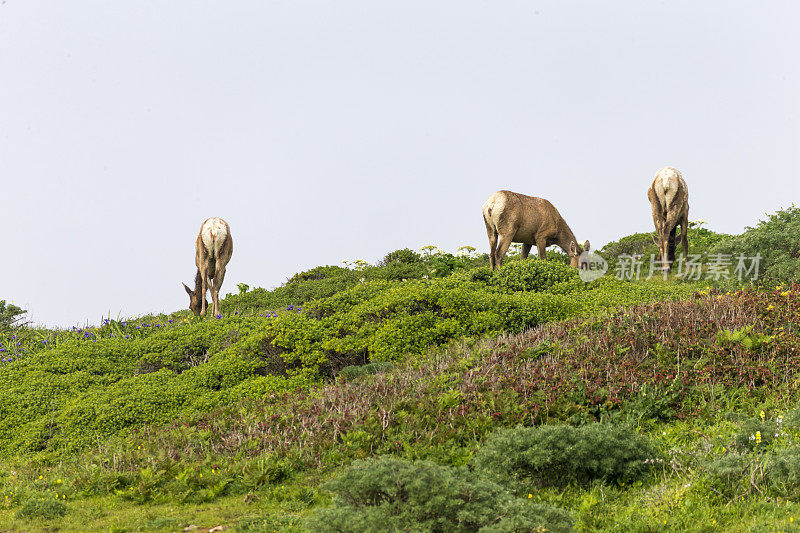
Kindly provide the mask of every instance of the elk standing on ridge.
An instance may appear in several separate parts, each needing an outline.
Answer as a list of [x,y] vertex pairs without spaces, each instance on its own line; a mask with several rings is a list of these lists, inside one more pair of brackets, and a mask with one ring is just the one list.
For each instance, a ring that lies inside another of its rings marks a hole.
[[232,256],[233,246],[229,225],[222,219],[215,216],[204,221],[196,240],[196,261],[197,270],[194,291],[184,284],[183,285],[190,298],[190,308],[196,316],[204,316],[207,310],[206,291],[211,289],[214,316],[219,314],[219,292],[225,277],[226,266]]
[[526,259],[532,246],[536,244],[540,260],[544,260],[546,247],[557,243],[570,258],[570,266],[577,269],[580,255],[584,250],[589,251],[590,245],[588,239],[583,246],[578,244],[572,231],[556,209],[548,200],[503,190],[497,192],[490,196],[483,206],[483,214],[490,245],[490,263],[492,270],[499,268],[512,241],[522,243],[521,258]]
[[688,258],[688,190],[686,183],[677,169],[670,167],[665,167],[658,171],[648,190],[647,195],[651,205],[656,234],[653,239],[659,250],[659,256],[663,270],[670,270],[675,259],[676,237],[676,229],[679,224],[681,228],[680,238],[682,243],[684,258]]

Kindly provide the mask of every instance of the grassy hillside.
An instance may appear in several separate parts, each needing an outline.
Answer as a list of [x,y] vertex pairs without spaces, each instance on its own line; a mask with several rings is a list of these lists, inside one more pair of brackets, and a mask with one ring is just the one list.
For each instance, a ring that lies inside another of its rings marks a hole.
[[[395,250],[376,266],[321,267],[297,274],[273,291],[246,287],[222,300],[222,316],[193,319],[185,312],[105,322],[95,327],[58,331],[0,325],[0,380],[5,392],[0,402],[0,522],[16,530],[180,531],[192,524],[209,527],[223,524],[244,531],[405,529],[482,531],[577,530],[789,530],[800,517],[800,416],[796,415],[800,340],[800,285],[791,285],[797,254],[783,234],[800,216],[793,207],[735,237],[696,228],[691,253],[762,254],[764,283],[753,284],[723,279],[622,281],[610,276],[585,284],[557,253],[548,262],[509,260],[497,274],[488,270],[486,256]],[[635,235],[607,245],[601,254],[648,253],[644,237]],[[763,249],[779,242],[782,253]]]

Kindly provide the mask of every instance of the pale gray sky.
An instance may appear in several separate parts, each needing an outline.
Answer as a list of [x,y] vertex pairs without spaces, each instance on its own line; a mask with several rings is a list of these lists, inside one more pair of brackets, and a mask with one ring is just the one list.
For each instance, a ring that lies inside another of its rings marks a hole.
[[0,210],[3,217],[0,298],[16,301],[38,323],[56,327],[97,321],[106,313],[125,316],[186,308],[189,302],[180,284],[194,279],[194,239],[204,218],[218,215],[230,222],[235,248],[222,292],[236,292],[237,282],[272,288],[300,269],[358,258],[375,261],[392,249],[433,244],[451,251],[464,244],[488,249],[480,207],[489,194],[501,188],[548,198],[557,206],[578,237],[597,245],[653,226],[645,191],[656,170],[669,164],[681,169],[690,189],[690,219],[706,218],[712,230],[737,233],[763,215],[800,199],[800,61],[799,3],[790,1],[396,1],[85,1],[1,0],[0,9]]

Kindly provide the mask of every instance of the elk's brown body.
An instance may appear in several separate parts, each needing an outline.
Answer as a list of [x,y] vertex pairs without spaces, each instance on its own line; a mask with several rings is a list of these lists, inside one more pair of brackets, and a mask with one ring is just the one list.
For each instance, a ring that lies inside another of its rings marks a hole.
[[194,291],[184,284],[184,288],[190,297],[190,308],[196,316],[206,315],[207,307],[206,293],[210,288],[213,304],[213,311],[215,315],[219,314],[219,291],[224,280],[227,265],[232,255],[233,245],[229,225],[222,218],[212,217],[203,222],[196,240],[196,256],[195,261],[197,268]]
[[522,243],[521,257],[526,259],[532,246],[536,245],[540,259],[545,259],[546,246],[557,245],[570,257],[570,265],[577,269],[580,254],[585,250],[589,250],[589,241],[585,241],[583,246],[579,245],[573,233],[558,211],[548,200],[509,191],[501,190],[491,195],[483,206],[483,216],[490,245],[490,262],[492,271],[500,266],[507,251],[512,242]]
[[[647,192],[648,198],[651,204],[652,213],[656,234],[653,239],[659,250],[659,258],[663,269],[670,270],[675,258],[676,239],[680,238],[684,254],[684,258],[688,257],[688,190],[686,183],[677,169],[670,167],[665,167],[657,172]],[[676,236],[676,230],[678,225],[682,226],[680,235]]]

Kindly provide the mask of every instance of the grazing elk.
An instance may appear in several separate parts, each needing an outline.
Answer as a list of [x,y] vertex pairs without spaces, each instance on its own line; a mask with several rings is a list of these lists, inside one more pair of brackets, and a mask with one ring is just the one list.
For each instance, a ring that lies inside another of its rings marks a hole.
[[490,262],[492,270],[499,268],[512,241],[522,243],[521,257],[526,259],[532,246],[536,245],[540,259],[545,259],[546,247],[557,243],[570,258],[570,266],[577,269],[580,255],[584,250],[589,251],[590,244],[588,240],[582,246],[578,244],[572,231],[556,209],[548,200],[503,190],[492,194],[483,206],[483,214],[490,245]]
[[681,232],[679,236],[682,243],[684,258],[688,257],[688,190],[686,183],[677,169],[670,167],[665,167],[658,171],[648,190],[647,195],[651,205],[656,234],[652,238],[658,247],[660,263],[663,270],[670,270],[675,259],[676,237],[677,226],[681,225]]
[[206,314],[207,306],[206,293],[210,288],[214,315],[219,314],[219,291],[224,280],[227,264],[232,256],[233,246],[229,224],[219,217],[212,217],[203,222],[196,240],[196,256],[195,260],[197,268],[194,291],[184,284],[183,285],[190,298],[190,308],[196,316],[202,316]]

